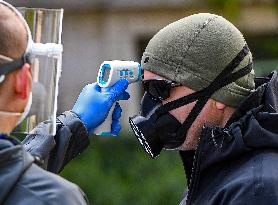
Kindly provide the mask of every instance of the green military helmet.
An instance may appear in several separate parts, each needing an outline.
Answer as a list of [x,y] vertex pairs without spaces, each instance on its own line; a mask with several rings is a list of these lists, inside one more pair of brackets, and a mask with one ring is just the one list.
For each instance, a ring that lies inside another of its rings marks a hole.
[[[172,23],[160,30],[150,41],[147,46],[143,55],[141,65],[144,70],[147,70],[171,80],[178,82],[196,91],[200,90],[208,86],[225,67],[233,60],[246,44],[246,42],[241,32],[231,23],[222,17],[214,14],[204,13],[201,13],[189,16]],[[211,98],[230,106],[237,107],[241,101],[253,91],[255,86],[254,81],[254,69],[250,73],[215,92]],[[250,51],[235,69],[235,71],[240,69],[252,62],[252,55]]]

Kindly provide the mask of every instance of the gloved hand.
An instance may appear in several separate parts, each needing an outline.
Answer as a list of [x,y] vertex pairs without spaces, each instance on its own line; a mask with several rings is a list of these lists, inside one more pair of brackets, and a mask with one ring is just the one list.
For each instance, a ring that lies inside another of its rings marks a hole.
[[112,115],[112,120],[111,135],[113,136],[117,136],[121,129],[120,119],[122,111],[122,110],[118,102],[117,101]]
[[[128,86],[128,81],[125,79],[121,79],[111,87],[101,93],[101,89],[97,83],[90,84],[85,86],[79,96],[75,104],[71,110],[78,115],[80,119],[88,130],[89,134],[93,133],[94,129],[104,122],[114,102],[120,99],[125,100],[129,99],[129,94],[125,91]],[[112,134],[117,135],[121,128],[119,121],[121,114],[121,109],[118,103],[113,111],[112,120]]]

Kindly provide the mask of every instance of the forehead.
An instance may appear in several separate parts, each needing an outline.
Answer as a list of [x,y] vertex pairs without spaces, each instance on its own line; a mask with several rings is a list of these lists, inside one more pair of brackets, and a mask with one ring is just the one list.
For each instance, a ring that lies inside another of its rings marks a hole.
[[144,79],[143,77],[144,80],[157,79],[165,79],[165,78],[161,76],[151,72],[147,70],[143,70]]

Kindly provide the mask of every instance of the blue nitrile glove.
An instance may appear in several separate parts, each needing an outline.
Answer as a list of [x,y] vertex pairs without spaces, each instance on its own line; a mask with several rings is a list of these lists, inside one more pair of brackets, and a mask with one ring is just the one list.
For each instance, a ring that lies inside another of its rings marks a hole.
[[[75,104],[71,110],[78,115],[80,119],[84,124],[90,134],[92,134],[94,129],[104,122],[114,102],[120,99],[125,100],[129,99],[129,94],[125,91],[128,86],[128,81],[125,79],[121,79],[116,83],[105,91],[101,92],[101,89],[97,83],[90,84],[85,86],[79,96]],[[120,126],[119,121],[121,110],[119,105],[117,105],[114,110],[113,114],[112,133],[115,134],[119,131]]]
[[118,102],[117,101],[112,115],[112,119],[111,134],[113,136],[117,136],[121,129],[120,119],[122,111],[122,110]]

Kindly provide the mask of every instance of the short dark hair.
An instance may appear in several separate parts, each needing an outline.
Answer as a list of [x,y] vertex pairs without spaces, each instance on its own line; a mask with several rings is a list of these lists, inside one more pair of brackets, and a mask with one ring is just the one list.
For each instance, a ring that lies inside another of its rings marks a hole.
[[11,58],[14,59],[21,57],[24,53],[26,49],[27,45],[28,38],[26,29],[23,23],[16,13],[14,12],[9,8],[5,6],[0,4],[0,54]]

